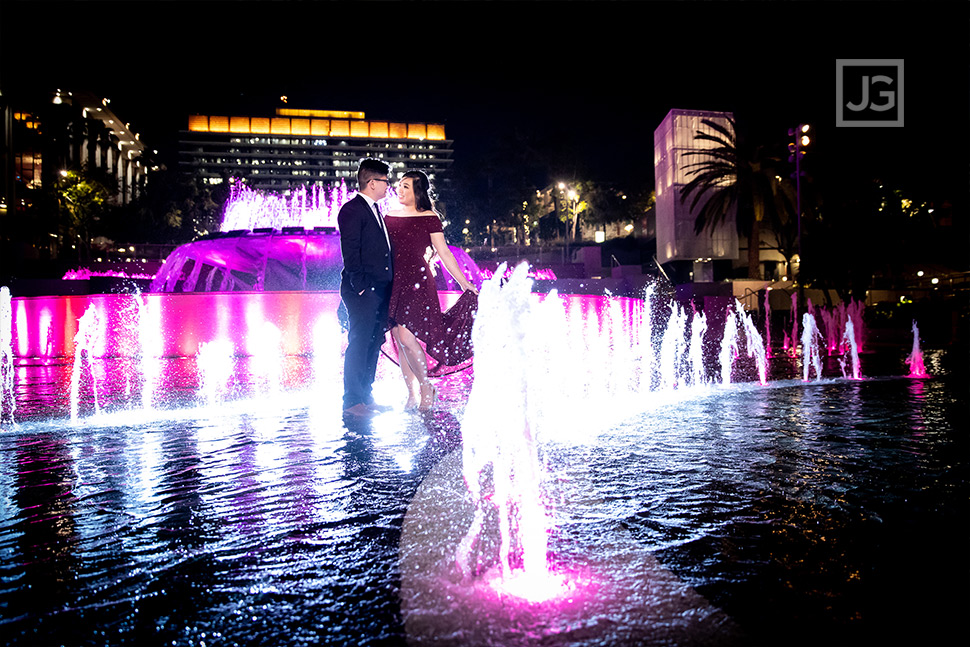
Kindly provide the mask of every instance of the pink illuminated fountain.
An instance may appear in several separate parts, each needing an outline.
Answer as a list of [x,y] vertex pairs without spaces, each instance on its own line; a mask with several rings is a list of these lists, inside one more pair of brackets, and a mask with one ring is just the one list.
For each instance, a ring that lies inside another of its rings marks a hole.
[[[652,313],[628,300],[534,294],[526,265],[522,263],[505,282],[504,266],[482,287],[473,337],[476,353],[475,378],[461,422],[462,447],[444,459],[422,483],[406,516],[401,536],[402,612],[408,634],[418,644],[443,644],[441,636],[460,636],[463,644],[524,645],[542,635],[568,634],[579,623],[608,626],[618,618],[636,635],[652,636],[660,624],[682,617],[699,626],[720,622],[717,612],[620,534],[603,542],[610,557],[604,560],[557,537],[557,509],[571,504],[555,493],[560,486],[551,476],[546,453],[556,442],[587,443],[655,398],[666,403],[711,388],[699,362],[707,318],[702,312],[691,315],[674,303],[658,349],[652,347]],[[537,627],[528,634],[516,634],[516,627]],[[659,383],[653,388],[653,367],[658,365]],[[645,304],[653,301],[653,290],[647,290]]]
[[295,188],[289,196],[256,191],[237,181],[233,183],[220,230],[224,232],[262,228],[281,229],[285,227],[295,227],[311,230],[316,227],[336,227],[337,213],[341,205],[353,196],[342,180],[338,186],[327,189],[315,186]]
[[913,344],[910,355],[907,357],[906,362],[910,370],[909,377],[920,378],[928,378],[932,376],[926,370],[924,364],[924,360],[920,344],[919,331],[915,319],[912,323]]
[[771,335],[771,317],[770,298],[771,288],[769,287],[765,292],[764,304],[765,316],[765,340],[766,358],[770,359],[773,356],[772,352]]
[[[288,197],[254,191],[237,182],[227,203],[220,231],[177,248],[169,256],[152,281],[149,292],[202,292],[339,290],[342,263],[336,224],[338,209],[356,194],[348,192],[343,184],[331,190],[301,189]],[[477,265],[461,247],[450,246],[454,256],[469,278],[478,285],[485,278]],[[458,290],[457,285],[448,272],[437,266],[436,279],[438,290]],[[384,204],[393,199],[393,188]]]
[[[855,326],[851,318],[845,321],[845,330],[842,339],[843,345],[848,347],[848,354],[851,359],[852,379],[858,380],[861,379],[861,372],[859,356],[855,331]],[[843,375],[845,375],[845,358],[841,360],[843,368]]]
[[547,348],[538,335],[532,334],[539,322],[531,294],[531,284],[522,279],[528,268],[523,263],[503,290],[498,280],[490,280],[483,285],[479,313],[473,333],[473,342],[476,350],[475,383],[470,394],[462,426],[464,476],[475,510],[470,527],[458,547],[455,564],[466,579],[475,574],[477,561],[475,552],[490,508],[497,512],[500,540],[496,566],[488,576],[493,586],[530,600],[558,597],[569,585],[551,571],[547,553],[547,536],[551,524],[541,490],[541,469],[538,451],[538,401],[529,397],[531,380],[553,349]]

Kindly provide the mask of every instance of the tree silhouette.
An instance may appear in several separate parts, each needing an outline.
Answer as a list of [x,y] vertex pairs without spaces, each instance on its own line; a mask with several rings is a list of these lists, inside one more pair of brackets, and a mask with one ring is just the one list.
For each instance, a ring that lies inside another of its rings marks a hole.
[[739,233],[748,236],[748,278],[760,279],[760,228],[768,213],[776,208],[776,192],[773,186],[777,159],[769,156],[763,147],[750,147],[746,140],[738,135],[734,119],[729,119],[729,127],[705,119],[701,122],[713,130],[713,134],[697,130],[694,139],[699,142],[710,142],[714,146],[703,150],[686,152],[683,157],[695,157],[700,159],[684,167],[691,180],[681,188],[681,203],[690,202],[690,210],[696,213],[695,232],[699,234],[706,229],[713,230],[725,221],[732,207],[737,207],[736,225]]

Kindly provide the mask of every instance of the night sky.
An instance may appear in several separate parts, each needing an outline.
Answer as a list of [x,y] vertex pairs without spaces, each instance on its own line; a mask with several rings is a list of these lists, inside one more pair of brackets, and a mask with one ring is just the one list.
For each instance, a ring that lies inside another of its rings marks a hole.
[[[652,134],[670,108],[733,111],[741,127],[764,144],[785,144],[787,128],[805,120],[815,126],[816,141],[811,154],[816,173],[884,175],[928,198],[965,201],[968,192],[967,153],[970,125],[968,34],[970,7],[967,3],[891,2],[391,2],[13,2],[5,0],[0,10],[2,61],[1,91],[12,97],[29,90],[90,89],[112,99],[112,109],[164,155],[174,153],[174,142],[189,113],[271,111],[285,93],[289,106],[364,111],[369,118],[442,122],[454,143],[456,163],[467,169],[499,143],[510,142],[548,161],[549,175],[653,184]],[[835,128],[835,67],[839,58],[905,59],[904,128]]]

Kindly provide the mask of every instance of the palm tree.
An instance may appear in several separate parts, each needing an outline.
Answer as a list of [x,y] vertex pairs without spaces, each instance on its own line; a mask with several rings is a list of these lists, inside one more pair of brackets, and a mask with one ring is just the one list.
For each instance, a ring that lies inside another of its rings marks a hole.
[[691,156],[700,157],[699,161],[684,166],[691,181],[681,189],[681,203],[693,197],[689,205],[692,212],[696,210],[695,233],[699,234],[706,229],[713,230],[725,221],[732,207],[737,207],[737,232],[748,235],[748,277],[755,279],[761,278],[760,265],[760,226],[766,215],[766,211],[774,208],[775,196],[772,186],[774,160],[766,155],[762,146],[751,150],[737,134],[734,120],[729,118],[729,127],[707,119],[701,120],[713,133],[697,130],[694,141],[713,143],[712,148],[684,153],[684,157]]

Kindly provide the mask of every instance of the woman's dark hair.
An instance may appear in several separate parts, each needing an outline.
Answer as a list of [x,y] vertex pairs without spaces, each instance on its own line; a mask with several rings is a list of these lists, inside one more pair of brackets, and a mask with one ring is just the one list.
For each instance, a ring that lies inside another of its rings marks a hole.
[[407,178],[412,179],[412,188],[415,198],[415,206],[418,211],[436,211],[433,200],[433,190],[428,177],[423,171],[417,170],[412,170],[404,173],[402,179]]

